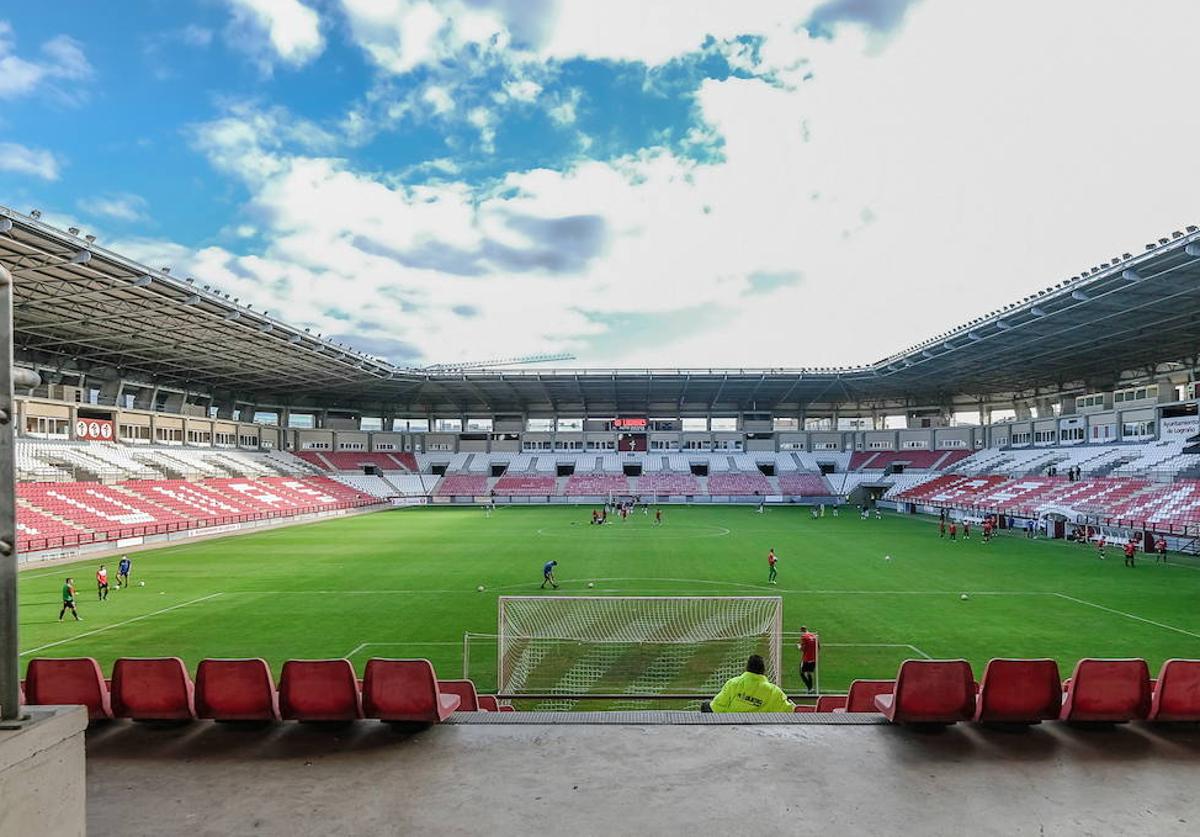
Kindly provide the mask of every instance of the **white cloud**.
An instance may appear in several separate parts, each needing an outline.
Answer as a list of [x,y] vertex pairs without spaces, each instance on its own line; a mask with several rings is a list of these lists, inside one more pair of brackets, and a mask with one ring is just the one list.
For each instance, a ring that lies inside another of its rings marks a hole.
[[228,0],[233,16],[229,31],[233,42],[255,55],[265,70],[277,59],[293,67],[303,66],[321,54],[325,44],[320,28],[320,18],[316,11],[299,0]]
[[542,85],[529,79],[523,79],[519,80],[513,80],[506,83],[503,88],[505,93],[512,99],[517,101],[529,103],[534,102],[542,91]]
[[35,177],[52,182],[59,178],[60,163],[49,150],[32,148],[14,142],[0,142],[0,170]]
[[449,113],[453,111],[455,106],[453,99],[449,91],[445,86],[437,85],[431,85],[427,87],[422,95],[422,100],[431,105],[436,115],[441,115]]
[[84,212],[120,221],[132,222],[146,219],[147,202],[140,196],[128,193],[97,196],[78,201],[79,208]]
[[[719,161],[703,165],[657,148],[609,162],[583,161],[567,170],[515,171],[487,188],[460,183],[451,164],[437,181],[416,186],[354,168],[318,129],[286,116],[244,108],[200,129],[198,145],[220,169],[237,177],[253,196],[243,209],[265,243],[253,256],[213,247],[187,258],[195,275],[325,334],[354,334],[374,347],[401,340],[400,353],[432,361],[569,349],[584,363],[646,365],[835,365],[871,361],[1195,219],[1200,114],[1180,104],[1177,80],[1200,74],[1200,55],[1189,46],[1199,11],[1176,5],[1177,26],[1162,28],[1155,16],[1120,2],[1046,4],[1025,0],[994,9],[947,0],[930,0],[910,10],[903,32],[880,48],[866,30],[840,27],[834,39],[813,38],[793,25],[794,9],[762,24],[761,60],[779,83],[739,78],[704,83],[696,99],[705,123],[723,142]],[[612,316],[649,318],[655,341],[606,333]],[[463,115],[482,132],[498,124],[494,110],[470,107]],[[680,44],[702,30],[688,19],[661,37]],[[715,312],[689,328],[678,320],[692,310]],[[655,29],[656,10],[647,7],[641,27]],[[739,50],[736,60],[751,68],[754,55]],[[399,67],[416,53],[394,54]]]
[[76,86],[62,86],[64,82],[84,82],[92,76],[92,69],[79,43],[68,36],[59,35],[41,44],[41,58],[23,58],[16,54],[13,29],[8,22],[0,20],[0,100],[17,98],[48,90],[60,99],[69,103],[78,102],[81,97]]

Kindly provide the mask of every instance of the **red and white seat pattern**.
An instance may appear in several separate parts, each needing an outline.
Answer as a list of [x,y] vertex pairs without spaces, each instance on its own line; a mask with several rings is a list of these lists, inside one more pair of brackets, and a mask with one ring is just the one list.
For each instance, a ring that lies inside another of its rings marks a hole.
[[788,496],[831,496],[833,492],[825,478],[821,474],[786,472],[779,475],[779,482],[781,493]]
[[607,496],[611,494],[626,495],[630,494],[629,479],[622,474],[598,473],[573,474],[567,481],[565,489],[566,496]]
[[699,481],[689,472],[661,471],[646,473],[637,478],[635,492],[640,495],[676,496],[695,496],[703,493]]
[[525,474],[507,474],[501,477],[494,486],[494,490],[497,495],[508,496],[546,496],[555,494],[557,489],[557,479],[553,476],[523,473]]
[[373,466],[385,471],[418,471],[414,454],[380,452],[326,451],[298,451],[295,455],[324,471],[362,471],[363,466]]
[[488,494],[488,476],[484,475],[460,474],[446,474],[438,484],[434,493],[438,496],[482,496]]
[[848,470],[883,470],[893,465],[903,465],[907,468],[915,470],[947,470],[959,461],[968,457],[971,452],[965,449],[945,449],[925,450],[916,449],[896,451],[860,451],[852,453]]
[[709,495],[726,496],[748,496],[755,495],[764,496],[774,493],[768,480],[760,473],[720,471],[710,473],[708,480],[708,491]]
[[375,504],[379,500],[326,477],[269,477],[260,479],[230,478],[191,482],[183,480],[146,480],[108,485],[97,483],[18,483],[18,548],[28,552],[98,541],[150,535],[211,526]]

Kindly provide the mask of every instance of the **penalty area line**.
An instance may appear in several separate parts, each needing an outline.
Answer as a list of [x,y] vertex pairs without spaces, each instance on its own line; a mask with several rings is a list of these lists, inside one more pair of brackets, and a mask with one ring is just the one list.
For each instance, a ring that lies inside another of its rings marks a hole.
[[220,591],[186,602],[181,603],[149,613],[60,640],[20,652],[19,656],[24,656],[65,644],[159,615],[178,609],[200,603],[224,595]]
[[1055,593],[1056,596],[1076,603],[1094,608],[1157,627],[1189,636],[1200,640],[1200,634],[1170,625],[1158,622],[1129,613],[1060,593]]

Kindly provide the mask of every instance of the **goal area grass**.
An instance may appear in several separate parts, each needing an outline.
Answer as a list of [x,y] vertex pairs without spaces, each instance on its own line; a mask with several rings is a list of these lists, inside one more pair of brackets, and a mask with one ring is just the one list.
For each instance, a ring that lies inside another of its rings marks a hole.
[[[795,634],[803,624],[821,636],[820,691],[844,691],[855,678],[890,678],[907,658],[966,658],[979,676],[991,657],[1051,657],[1059,661],[1064,678],[1080,657],[1144,657],[1156,669],[1167,657],[1200,657],[1200,562],[1173,554],[1165,567],[1139,552],[1134,570],[1114,547],[1101,562],[1094,547],[1025,538],[1023,533],[1004,532],[987,545],[974,527],[971,540],[943,541],[933,520],[884,512],[882,519],[861,520],[852,510],[813,521],[807,508],[697,507],[663,506],[663,524],[637,510],[625,523],[590,526],[592,507],[503,507],[489,515],[477,507],[391,511],[131,553],[133,586],[96,601],[96,560],[24,570],[19,577],[22,667],[31,656],[93,656],[107,669],[120,656],[180,656],[191,669],[203,657],[263,657],[275,671],[289,658],[349,657],[360,673],[368,657],[424,657],[447,679],[463,675],[464,634],[471,633],[469,673],[483,692],[495,689],[498,597],[502,595],[643,596],[780,596],[783,604],[783,688],[796,695],[802,691]],[[74,577],[81,622],[57,620],[65,577]],[[559,590],[540,591],[543,563],[556,559]],[[778,554],[778,584],[768,584],[767,551]],[[115,580],[117,556],[103,560]]]

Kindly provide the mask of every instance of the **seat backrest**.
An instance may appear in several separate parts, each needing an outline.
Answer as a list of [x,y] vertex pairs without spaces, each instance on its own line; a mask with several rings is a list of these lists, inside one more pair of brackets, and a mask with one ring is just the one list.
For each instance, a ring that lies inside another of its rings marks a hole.
[[477,698],[480,710],[492,712],[499,712],[499,705],[496,697],[491,695],[479,695]]
[[847,698],[845,708],[847,712],[868,712],[873,713],[877,711],[874,702],[875,695],[890,694],[894,691],[895,681],[891,680],[855,680],[851,685]]
[[282,718],[312,721],[345,721],[362,717],[357,680],[351,663],[344,659],[327,659],[323,660],[289,660],[284,663],[279,684],[279,705]]
[[26,703],[33,705],[82,705],[88,709],[89,718],[93,720],[112,718],[108,689],[99,665],[92,657],[62,659],[36,658],[29,661],[26,672]]
[[480,707],[474,683],[470,680],[438,680],[439,689],[443,692],[458,695],[460,699],[459,711],[478,711]]
[[116,717],[144,720],[180,720],[194,718],[193,683],[181,659],[174,657],[157,658],[119,658],[114,664],[111,690],[113,712]]
[[978,696],[977,720],[1008,723],[1030,723],[1057,718],[1061,708],[1062,689],[1058,664],[1052,659],[998,659],[990,660],[984,672]]
[[365,717],[395,720],[438,720],[438,690],[435,672],[431,663],[424,659],[393,659],[373,658],[367,661],[363,684],[363,708]]
[[976,696],[974,677],[969,663],[964,660],[907,660],[901,666],[897,676],[893,700],[894,720],[899,722],[930,723],[950,723],[962,720],[969,720],[974,716]]
[[816,707],[816,712],[831,712],[837,709],[844,709],[847,704],[847,696],[839,695],[827,695],[818,697]]
[[1184,659],[1172,659],[1165,662],[1160,672],[1154,693],[1150,719],[1162,721],[1200,721],[1200,660]]
[[275,686],[268,664],[264,660],[257,658],[245,659],[205,659],[199,663],[196,674],[195,695],[197,714],[201,718],[229,721],[272,720],[279,719]]
[[1077,664],[1063,701],[1062,719],[1072,721],[1123,722],[1145,718],[1150,710],[1151,696],[1148,665],[1144,659],[1081,659]]

